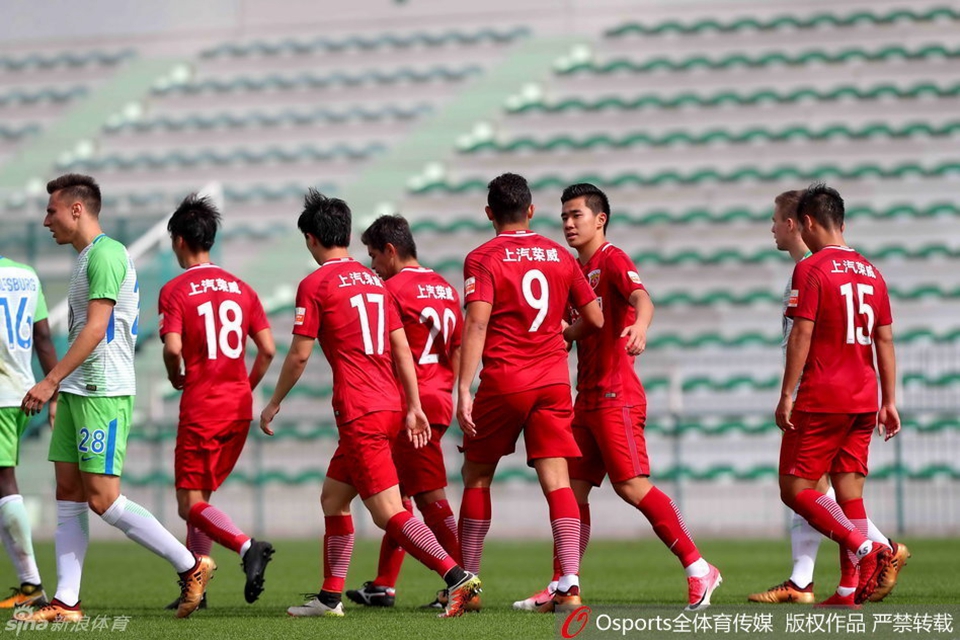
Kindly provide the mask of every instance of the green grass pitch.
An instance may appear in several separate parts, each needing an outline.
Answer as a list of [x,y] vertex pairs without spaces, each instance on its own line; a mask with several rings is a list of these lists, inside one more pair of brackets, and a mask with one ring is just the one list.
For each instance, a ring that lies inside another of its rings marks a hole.
[[[347,602],[345,619],[293,619],[284,614],[287,606],[301,602],[301,593],[318,590],[320,582],[320,541],[280,541],[267,573],[266,591],[253,606],[243,601],[243,577],[237,556],[216,546],[214,552],[219,568],[208,590],[209,610],[196,612],[189,620],[177,620],[162,607],[178,595],[175,576],[168,564],[131,542],[92,543],[87,556],[83,589],[83,608],[89,618],[130,616],[125,631],[87,631],[98,636],[141,638],[213,639],[228,638],[340,639],[447,638],[555,638],[553,616],[511,611],[511,603],[541,588],[549,577],[551,544],[543,541],[523,542],[490,541],[484,552],[484,611],[455,620],[437,620],[434,613],[416,608],[432,599],[442,581],[408,557],[398,585],[398,601],[395,609],[365,609]],[[634,541],[593,540],[582,568],[584,599],[587,604],[618,604],[675,605],[678,613],[685,602],[686,584],[679,563],[654,539]],[[714,596],[713,604],[742,604],[748,594],[784,580],[788,575],[790,559],[788,540],[739,541],[706,539],[699,544],[702,554],[723,571],[724,583]],[[914,555],[891,598],[873,608],[905,604],[957,604],[960,600],[960,561],[957,540],[905,539]],[[348,579],[348,589],[374,577],[379,542],[358,539]],[[816,580],[818,600],[828,596],[838,577],[836,545],[827,541],[822,543]],[[37,551],[49,596],[53,595],[56,575],[52,543],[40,543]],[[60,632],[21,629],[20,637],[56,637]],[[0,577],[12,586],[16,582],[8,561]],[[0,633],[13,638],[13,632],[0,626]]]

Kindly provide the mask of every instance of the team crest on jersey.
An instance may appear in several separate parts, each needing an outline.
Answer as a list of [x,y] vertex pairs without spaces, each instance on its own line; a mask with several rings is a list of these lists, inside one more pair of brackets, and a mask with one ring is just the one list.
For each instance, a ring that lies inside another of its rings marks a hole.
[[305,313],[306,309],[303,307],[295,307],[295,314],[294,325],[299,326],[303,325],[305,320]]
[[588,280],[591,287],[595,289],[598,285],[600,280],[601,273],[601,269],[596,269],[588,273]]
[[628,271],[627,274],[630,280],[635,284],[640,285],[641,283],[641,279],[639,275],[636,271]]
[[790,308],[795,308],[798,306],[799,292],[797,289],[791,289],[789,294],[787,306]]
[[465,295],[470,295],[476,291],[476,277],[470,277],[465,280],[464,285],[464,289]]

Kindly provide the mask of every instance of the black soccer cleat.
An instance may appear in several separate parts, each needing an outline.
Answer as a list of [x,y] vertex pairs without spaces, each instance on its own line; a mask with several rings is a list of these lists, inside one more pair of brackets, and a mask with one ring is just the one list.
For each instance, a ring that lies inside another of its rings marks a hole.
[[269,542],[252,539],[250,547],[243,556],[241,565],[246,577],[244,592],[245,600],[249,603],[253,603],[257,600],[264,589],[264,574],[266,567],[275,551]]
[[374,585],[372,581],[366,581],[360,589],[346,591],[347,597],[353,602],[364,606],[377,607],[393,607],[395,604],[395,589],[391,587],[386,587]]

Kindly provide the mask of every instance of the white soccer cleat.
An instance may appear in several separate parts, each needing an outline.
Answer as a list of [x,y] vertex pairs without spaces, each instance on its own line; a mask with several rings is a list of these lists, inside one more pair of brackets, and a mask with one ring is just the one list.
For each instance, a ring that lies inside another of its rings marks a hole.
[[292,606],[287,609],[288,615],[295,617],[344,617],[342,601],[334,607],[330,607],[322,603],[319,599],[317,594],[309,594],[309,598],[301,605],[297,606]]
[[514,610],[533,611],[539,611],[548,604],[552,603],[555,593],[549,586],[544,589],[523,600],[516,601],[512,604]]

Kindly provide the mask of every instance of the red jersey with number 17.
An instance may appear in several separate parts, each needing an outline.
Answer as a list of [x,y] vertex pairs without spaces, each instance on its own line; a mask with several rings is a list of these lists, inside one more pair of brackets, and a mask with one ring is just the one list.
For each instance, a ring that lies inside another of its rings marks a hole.
[[420,267],[407,267],[386,281],[386,287],[392,295],[397,307],[414,360],[421,404],[430,424],[449,426],[452,419],[452,394],[455,375],[451,360],[454,349],[461,347],[462,317],[458,293],[445,279],[431,269]]
[[850,247],[828,246],[799,262],[795,268],[786,313],[787,317],[808,319],[814,322],[810,348],[803,370],[795,405],[796,410],[820,413],[867,413],[877,411],[879,404],[873,345],[876,327],[893,324],[886,284],[878,269]]
[[480,375],[480,393],[514,393],[555,384],[569,384],[567,353],[561,327],[568,305],[578,309],[590,303],[595,296],[574,258],[557,243],[530,230],[501,233],[469,254],[464,265],[464,300],[466,304],[476,301],[489,302],[492,306],[482,358],[483,366]]
[[270,327],[257,294],[249,285],[218,266],[207,263],[193,266],[164,285],[159,294],[159,333],[161,338],[170,333],[181,334],[185,377],[180,406],[180,423],[185,424],[202,424],[209,421],[252,420],[252,398],[245,358],[247,337]]
[[325,261],[318,269],[301,281],[296,296],[293,334],[317,339],[333,371],[333,407],[338,426],[374,411],[397,411],[401,409],[400,396],[392,362],[389,333],[402,327],[398,313],[382,280],[374,273],[350,257]]

